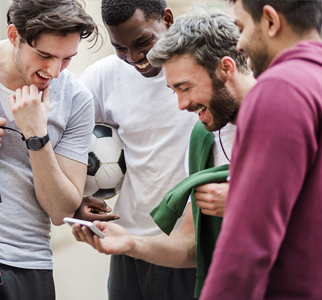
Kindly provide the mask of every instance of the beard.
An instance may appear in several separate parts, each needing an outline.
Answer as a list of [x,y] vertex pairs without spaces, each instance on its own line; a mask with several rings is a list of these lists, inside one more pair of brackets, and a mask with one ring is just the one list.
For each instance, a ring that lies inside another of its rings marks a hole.
[[254,77],[257,78],[261,73],[265,71],[269,64],[268,61],[269,61],[268,52],[268,47],[266,42],[262,37],[262,32],[258,27],[254,32],[251,38],[252,44],[247,51],[245,48],[245,51],[249,57],[251,62],[251,66],[253,73]]
[[21,56],[21,52],[22,52],[21,48],[22,46],[20,42],[19,41],[19,46],[18,44],[17,49],[15,55],[15,60],[16,66],[18,70],[21,77],[25,83],[26,85],[30,86],[31,84],[30,79],[29,81],[23,69],[23,64]]
[[220,80],[214,75],[212,77],[212,87],[213,93],[210,101],[209,110],[211,112],[213,119],[213,124],[204,124],[206,130],[211,131],[216,131],[222,128],[229,122],[235,122],[238,112],[239,106],[232,94],[229,91],[225,85],[225,83]]

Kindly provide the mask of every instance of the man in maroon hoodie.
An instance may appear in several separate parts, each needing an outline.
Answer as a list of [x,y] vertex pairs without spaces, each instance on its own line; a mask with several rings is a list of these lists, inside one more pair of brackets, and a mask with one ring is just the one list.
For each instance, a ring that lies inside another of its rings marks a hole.
[[205,284],[201,296],[202,300],[215,299],[222,300],[295,299],[299,300],[322,299],[322,241],[321,237],[322,223],[322,44],[321,39],[322,17],[322,0],[290,0],[286,1],[260,0],[231,0],[235,5],[236,23],[242,33],[237,48],[248,57],[258,82],[245,99],[239,113],[237,123],[238,127],[232,156],[230,188],[225,217]]

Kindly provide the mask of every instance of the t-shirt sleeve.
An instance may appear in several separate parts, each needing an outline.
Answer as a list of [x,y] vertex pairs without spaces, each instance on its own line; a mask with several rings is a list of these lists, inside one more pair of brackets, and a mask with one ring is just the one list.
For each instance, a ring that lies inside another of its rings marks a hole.
[[92,133],[94,126],[94,106],[91,94],[77,81],[74,86],[71,83],[69,94],[65,97],[72,97],[72,102],[66,125],[59,141],[54,148],[55,153],[56,153],[82,163],[87,164],[88,162],[88,151],[90,146]]

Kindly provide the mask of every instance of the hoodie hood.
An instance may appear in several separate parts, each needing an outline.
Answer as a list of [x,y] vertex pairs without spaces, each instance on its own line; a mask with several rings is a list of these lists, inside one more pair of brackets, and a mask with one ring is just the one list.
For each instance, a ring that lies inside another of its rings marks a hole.
[[291,60],[300,59],[312,62],[318,64],[322,66],[322,42],[320,41],[304,41],[299,43],[292,48],[284,51],[279,55],[275,58],[272,61],[269,67],[269,68],[282,62],[283,61]]

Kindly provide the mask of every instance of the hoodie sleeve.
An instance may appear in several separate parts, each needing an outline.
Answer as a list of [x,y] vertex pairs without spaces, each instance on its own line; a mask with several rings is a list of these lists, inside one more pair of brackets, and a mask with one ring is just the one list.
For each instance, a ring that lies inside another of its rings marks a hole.
[[269,279],[270,272],[274,264],[286,233],[289,220],[304,181],[307,169],[312,165],[317,148],[313,121],[313,111],[303,95],[298,91],[296,87],[283,80],[274,78],[267,78],[257,84],[246,98],[239,113],[237,131],[232,160],[230,189],[225,217],[209,271],[201,296],[201,300],[220,299],[220,300],[253,299],[263,299]]

